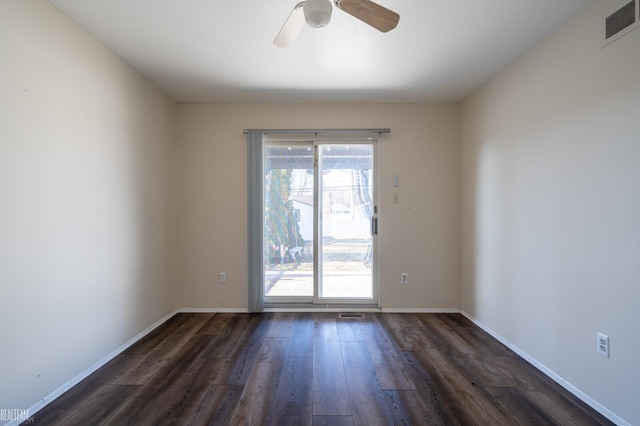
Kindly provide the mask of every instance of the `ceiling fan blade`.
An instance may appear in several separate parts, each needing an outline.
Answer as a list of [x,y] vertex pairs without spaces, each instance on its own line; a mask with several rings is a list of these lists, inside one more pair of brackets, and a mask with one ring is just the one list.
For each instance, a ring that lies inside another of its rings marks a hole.
[[303,6],[305,2],[301,2],[295,6],[280,30],[273,42],[274,45],[282,48],[287,47],[294,42],[305,23],[305,17],[303,11]]
[[369,0],[336,0],[336,6],[360,20],[382,32],[387,32],[396,27],[399,21],[400,17],[397,13]]

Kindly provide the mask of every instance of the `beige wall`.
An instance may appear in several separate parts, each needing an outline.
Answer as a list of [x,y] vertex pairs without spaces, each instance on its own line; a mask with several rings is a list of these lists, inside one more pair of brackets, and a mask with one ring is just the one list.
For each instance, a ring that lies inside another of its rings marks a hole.
[[[640,304],[640,65],[640,30],[634,31],[603,49],[600,44],[601,18],[612,9],[613,2],[597,1],[463,103],[461,112],[462,168],[462,231],[463,239],[462,306],[467,312],[608,409],[632,424],[640,424],[640,337],[638,311]],[[608,334],[611,339],[611,359],[596,355],[596,332]]]
[[0,334],[0,409],[28,409],[178,307],[175,281],[175,229],[172,161],[175,136],[175,104],[45,1],[25,0],[1,0],[0,5],[0,235]]
[[[382,307],[388,309],[459,309],[459,144],[458,140],[459,108],[456,104],[434,105],[404,104],[253,104],[179,105],[180,158],[179,163],[180,306],[184,308],[208,308],[247,309],[247,217],[246,144],[243,128],[391,128],[391,134],[382,136],[380,144],[380,233],[379,237],[380,271],[380,298]],[[400,174],[401,203],[392,205],[392,177]],[[218,284],[218,274],[221,270],[228,273],[228,284]],[[400,272],[409,272],[409,285],[400,285]]]
[[[640,149],[637,113],[640,102],[640,29],[600,50],[600,20],[610,4],[596,2],[462,104],[234,104],[178,106],[45,2],[33,0],[0,0],[0,288],[0,334],[3,340],[0,367],[0,408],[28,408],[177,308],[247,309],[247,209],[245,128],[392,128],[380,141],[380,302],[387,310],[463,309],[602,406],[631,423],[640,423],[637,312],[640,301]],[[611,335],[611,360],[595,355],[596,331]],[[392,175],[400,175],[400,204],[392,204]],[[399,285],[400,272],[409,272],[409,285]],[[228,272],[228,284],[217,283],[220,271]]]

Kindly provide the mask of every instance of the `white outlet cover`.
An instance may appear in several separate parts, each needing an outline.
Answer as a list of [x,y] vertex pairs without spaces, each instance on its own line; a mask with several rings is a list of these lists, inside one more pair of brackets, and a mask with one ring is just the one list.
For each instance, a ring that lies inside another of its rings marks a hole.
[[597,333],[597,352],[601,355],[607,358],[611,357],[610,356],[610,337],[602,333]]

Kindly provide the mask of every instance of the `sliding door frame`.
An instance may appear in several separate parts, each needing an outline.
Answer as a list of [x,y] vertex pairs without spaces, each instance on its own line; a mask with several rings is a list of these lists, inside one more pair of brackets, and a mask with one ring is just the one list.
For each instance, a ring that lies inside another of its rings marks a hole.
[[[373,238],[373,260],[372,271],[373,279],[373,299],[341,299],[338,305],[331,299],[312,300],[312,303],[279,303],[275,301],[266,305],[264,291],[264,244],[263,235],[264,219],[263,215],[264,209],[263,185],[264,173],[264,151],[267,139],[292,142],[327,143],[355,143],[359,140],[363,143],[374,143],[374,196],[374,206],[378,205],[375,187],[379,188],[379,180],[377,139],[366,135],[391,133],[387,127],[377,129],[245,129],[247,145],[248,223],[248,307],[250,312],[261,312],[267,309],[312,309],[379,308],[377,258],[377,238]],[[314,277],[314,286],[317,285],[317,277]],[[314,296],[318,289],[314,288]]]
[[[324,209],[323,202],[323,188],[324,184],[321,179],[322,173],[316,173],[315,183],[316,187],[315,192],[316,197],[314,213],[315,217],[314,231],[315,235],[314,246],[314,290],[313,301],[314,305],[333,305],[337,306],[350,305],[373,305],[378,306],[378,286],[377,235],[371,234],[372,261],[371,266],[371,297],[320,297],[322,282],[324,276],[321,271],[323,262],[321,246],[324,234],[322,227],[324,223],[319,212]],[[373,138],[348,140],[349,139],[326,139],[314,141],[317,161],[316,171],[323,171],[323,156],[318,153],[322,147],[334,145],[371,145],[373,149],[372,168],[373,184],[372,199],[372,215],[369,219],[371,224],[372,220],[377,220],[378,186],[378,149],[377,145],[378,140]]]

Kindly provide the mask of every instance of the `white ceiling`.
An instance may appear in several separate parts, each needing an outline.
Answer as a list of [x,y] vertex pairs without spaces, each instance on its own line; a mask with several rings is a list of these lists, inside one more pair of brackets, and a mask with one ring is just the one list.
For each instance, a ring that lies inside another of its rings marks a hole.
[[377,0],[380,4],[401,14],[398,27],[387,34],[381,33],[334,7],[331,21],[327,27],[318,30],[305,26],[293,46],[283,49],[275,47],[271,42],[298,0],[48,0],[176,100],[184,102],[342,102],[346,101],[377,102],[440,102],[461,100],[555,29],[591,0]]

